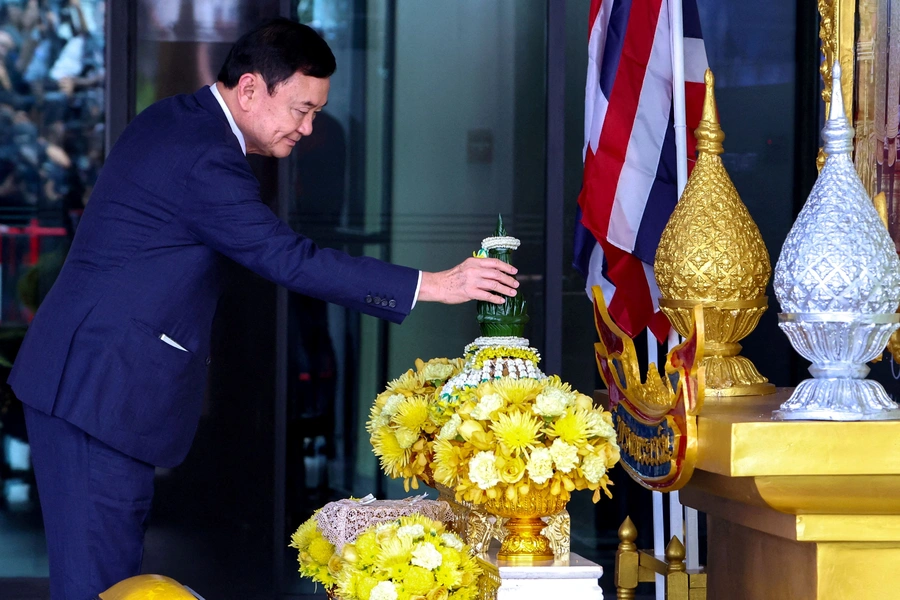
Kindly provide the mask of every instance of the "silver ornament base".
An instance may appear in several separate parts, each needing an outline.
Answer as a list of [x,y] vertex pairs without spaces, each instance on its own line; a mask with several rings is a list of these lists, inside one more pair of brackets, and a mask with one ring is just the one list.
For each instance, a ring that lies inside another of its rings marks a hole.
[[837,312],[820,313],[783,313],[779,315],[779,326],[786,334],[795,350],[813,363],[809,370],[814,378],[802,381],[792,395],[772,416],[779,420],[838,420],[843,421],[900,419],[900,406],[892,401],[879,383],[864,378],[870,370],[865,364],[881,354],[892,332],[899,327],[900,314],[864,314]]
[[779,410],[773,411],[773,418],[777,420],[829,420],[834,421],[885,420],[900,419],[900,406],[891,400],[880,383],[866,379],[834,379],[808,379],[801,382],[790,397]]

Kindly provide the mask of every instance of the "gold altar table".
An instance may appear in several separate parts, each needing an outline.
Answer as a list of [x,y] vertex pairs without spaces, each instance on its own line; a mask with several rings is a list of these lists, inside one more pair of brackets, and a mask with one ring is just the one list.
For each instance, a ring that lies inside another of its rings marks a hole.
[[775,395],[748,397],[706,398],[698,422],[698,458],[692,478],[680,494],[682,503],[708,514],[708,597],[712,600],[829,600],[900,599],[900,421],[837,422],[773,421],[770,414],[790,395],[790,389],[779,389]]

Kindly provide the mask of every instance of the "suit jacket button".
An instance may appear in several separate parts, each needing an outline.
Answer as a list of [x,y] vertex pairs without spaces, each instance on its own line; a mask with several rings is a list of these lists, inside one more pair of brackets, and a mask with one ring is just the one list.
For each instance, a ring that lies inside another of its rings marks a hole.
[[367,295],[365,299],[366,303],[372,304],[371,303],[373,302],[373,298],[371,295]]
[[383,299],[381,303],[382,306],[387,307],[388,305],[388,301],[387,299]]
[[391,308],[395,308],[396,306],[396,301],[392,299],[392,300],[389,301],[388,306]]
[[205,360],[205,363],[208,367],[211,363],[211,357],[208,356]]
[[377,305],[381,303],[381,299],[379,296],[375,296],[374,299],[374,303]]

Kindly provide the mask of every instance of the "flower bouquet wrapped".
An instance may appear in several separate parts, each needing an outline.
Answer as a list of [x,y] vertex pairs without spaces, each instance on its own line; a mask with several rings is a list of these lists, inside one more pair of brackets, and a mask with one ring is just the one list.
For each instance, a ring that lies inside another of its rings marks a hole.
[[370,527],[413,515],[432,521],[440,522],[452,519],[452,512],[447,502],[426,500],[424,495],[400,500],[376,500],[371,494],[361,499],[347,499],[328,503],[300,526],[292,536],[289,546],[298,550],[299,574],[323,585],[330,594],[334,592],[338,577],[346,562],[342,558],[342,551],[350,543],[354,542],[363,531]]
[[376,397],[367,426],[374,452],[379,459],[384,472],[392,478],[403,478],[405,489],[418,489],[418,482],[431,483],[430,465],[432,456],[431,447],[435,435],[447,419],[433,410],[435,396],[446,381],[460,372],[464,364],[461,359],[438,358],[425,362],[420,359],[416,360],[416,369],[407,372],[389,383],[384,391]]
[[338,577],[337,591],[342,600],[473,600],[479,596],[478,581],[483,571],[457,534],[445,530],[444,524],[419,515],[413,515],[370,527],[357,538],[355,542],[344,546],[341,556],[344,565]]

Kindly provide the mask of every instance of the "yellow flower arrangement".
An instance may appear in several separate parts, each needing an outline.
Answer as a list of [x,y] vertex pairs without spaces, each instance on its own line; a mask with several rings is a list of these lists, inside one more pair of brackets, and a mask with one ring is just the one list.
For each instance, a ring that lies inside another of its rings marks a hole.
[[477,582],[482,572],[475,558],[457,535],[446,530],[443,524],[420,515],[412,515],[371,527],[358,536],[355,542],[344,545],[341,557],[343,566],[337,578],[337,593],[344,600],[472,600],[478,595]]
[[594,491],[593,502],[599,501],[601,489],[610,498],[608,470],[619,461],[619,449],[610,413],[593,405],[591,398],[575,391],[556,376],[539,379],[514,379],[505,377],[487,381],[454,396],[456,427],[454,436],[439,436],[433,444],[433,474],[436,482],[454,489],[457,499],[479,504],[505,496],[510,501],[530,492],[547,489],[567,502],[573,490],[589,489]]
[[327,587],[333,587],[337,581],[337,575],[340,571],[342,565],[340,555],[335,553],[335,546],[325,538],[319,530],[315,514],[301,525],[292,536],[289,546],[298,550],[299,571],[301,575]]
[[[410,370],[388,384],[384,392],[378,395],[371,410],[367,426],[374,452],[379,459],[384,472],[392,478],[403,478],[406,490],[418,488],[418,482],[431,483],[430,466],[432,455],[432,442],[452,417],[451,411],[444,410],[436,401],[438,392],[446,381],[460,372],[464,364],[462,359],[438,358],[425,362],[417,358],[415,370]],[[443,434],[449,435],[452,429],[448,428]]]

